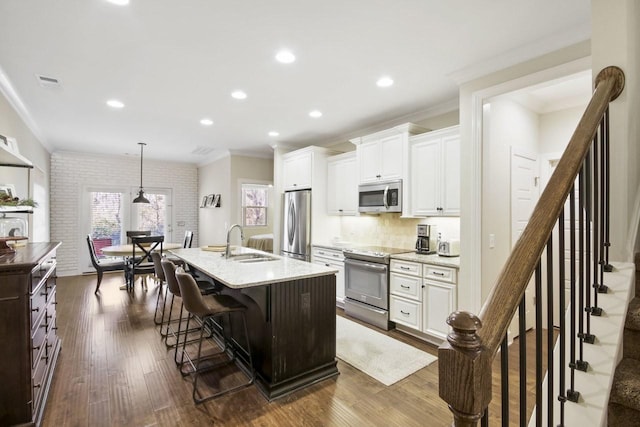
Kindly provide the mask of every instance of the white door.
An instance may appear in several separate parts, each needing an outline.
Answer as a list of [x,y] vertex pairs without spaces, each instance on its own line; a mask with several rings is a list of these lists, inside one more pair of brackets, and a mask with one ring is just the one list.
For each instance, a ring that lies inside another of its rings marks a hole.
[[[513,247],[524,230],[539,198],[539,173],[537,156],[512,146],[511,155],[511,242]],[[534,328],[534,312],[535,301],[534,296],[535,288],[533,276],[525,293],[525,303],[526,329]],[[518,312],[511,323],[509,331],[510,338],[516,337],[519,332]]]

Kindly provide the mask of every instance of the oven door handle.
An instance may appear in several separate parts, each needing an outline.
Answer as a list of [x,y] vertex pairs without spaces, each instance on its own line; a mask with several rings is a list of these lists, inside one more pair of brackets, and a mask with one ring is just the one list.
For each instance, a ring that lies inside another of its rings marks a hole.
[[349,264],[350,265],[365,268],[371,270],[382,272],[386,272],[388,267],[387,266],[387,265],[382,264],[378,264],[366,262],[350,259],[345,259],[345,265]]

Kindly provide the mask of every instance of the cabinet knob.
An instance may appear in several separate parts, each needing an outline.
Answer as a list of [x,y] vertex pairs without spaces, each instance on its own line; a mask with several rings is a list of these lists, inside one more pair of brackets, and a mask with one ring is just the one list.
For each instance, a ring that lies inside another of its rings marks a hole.
[[381,175],[377,174],[379,175],[376,175],[376,178],[381,178]]
[[37,308],[30,310],[33,312],[39,312],[39,308],[40,309],[38,306]]

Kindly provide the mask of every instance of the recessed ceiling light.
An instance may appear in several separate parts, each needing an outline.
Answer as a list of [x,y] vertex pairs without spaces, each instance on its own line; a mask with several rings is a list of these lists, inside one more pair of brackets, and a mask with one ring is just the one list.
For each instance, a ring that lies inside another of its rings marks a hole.
[[387,87],[392,86],[394,82],[391,78],[387,76],[382,76],[384,77],[379,78],[376,83],[378,87]]
[[209,126],[213,125],[214,121],[208,118],[204,118],[200,120],[200,123],[205,126]]
[[272,131],[268,132],[268,135],[272,137],[276,137],[279,136],[279,132],[275,131]]
[[108,106],[119,109],[123,108],[125,106],[123,102],[120,101],[115,99],[111,99],[106,102]]
[[318,118],[322,116],[324,114],[320,111],[318,110],[314,110],[310,112],[309,111],[309,116],[313,118]]
[[296,58],[294,54],[291,52],[287,50],[280,50],[276,55],[276,60],[282,63],[288,64],[294,62]]
[[247,94],[243,91],[239,90],[232,92],[231,96],[236,99],[242,100],[247,98]]
[[127,5],[129,4],[129,0],[106,0],[109,2],[113,4],[122,6]]

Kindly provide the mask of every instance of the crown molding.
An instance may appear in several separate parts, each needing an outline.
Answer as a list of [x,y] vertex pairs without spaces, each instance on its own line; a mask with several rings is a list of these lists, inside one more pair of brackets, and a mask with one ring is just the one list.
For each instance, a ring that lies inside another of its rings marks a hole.
[[36,138],[41,145],[50,153],[52,152],[52,146],[44,137],[42,133],[18,94],[15,90],[4,70],[0,67],[0,91]]

